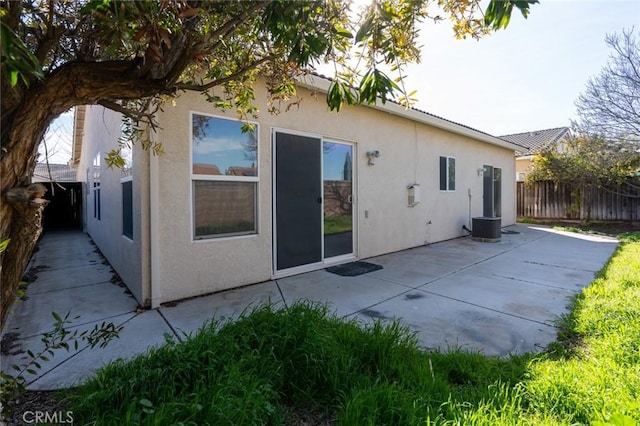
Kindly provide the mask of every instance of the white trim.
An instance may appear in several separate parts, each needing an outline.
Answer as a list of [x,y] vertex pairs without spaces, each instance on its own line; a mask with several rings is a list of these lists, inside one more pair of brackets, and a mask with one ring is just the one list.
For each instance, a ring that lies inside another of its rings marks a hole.
[[271,279],[280,279],[286,277],[319,270],[328,267],[350,262],[354,261],[358,259],[355,255],[343,255],[339,256],[328,258],[321,262],[303,265],[278,271],[274,271],[272,274]]
[[[232,118],[221,116],[190,110],[189,113],[189,159],[190,175],[192,180],[212,180],[235,181],[253,181],[258,182],[260,178],[260,167],[259,163],[260,155],[260,134],[259,130],[260,126],[259,122],[248,121],[244,121]],[[240,176],[218,175],[197,174],[193,173],[193,114],[240,123],[249,123],[255,126],[255,130],[254,131],[257,139],[256,144],[256,161],[255,165],[256,169],[256,176]]]
[[225,239],[232,239],[247,236],[256,236],[260,234],[260,219],[259,215],[260,191],[260,181],[241,181],[245,183],[255,184],[255,199],[254,208],[255,230],[243,232],[218,234],[209,234],[198,237],[195,236],[195,201],[193,197],[193,192],[194,184],[196,181],[209,182],[213,181],[222,182],[228,182],[224,180],[211,180],[191,179],[190,184],[191,198],[190,202],[191,216],[191,238],[192,242],[201,241],[219,241]]
[[276,195],[276,170],[277,158],[275,146],[276,144],[276,137],[277,129],[273,127],[270,130],[271,165],[271,230],[272,238],[271,247],[272,249],[271,258],[272,263],[271,274],[273,278],[277,270],[277,236],[276,213],[277,206]]
[[[210,242],[256,236],[260,234],[260,204],[261,200],[260,191],[260,172],[260,123],[252,121],[245,121],[223,116],[193,110],[189,110],[189,138],[188,142],[189,146],[189,159],[187,163],[189,168],[190,232],[190,238],[192,243],[205,241]],[[256,159],[255,163],[256,171],[256,176],[237,176],[197,174],[193,173],[193,115],[199,115],[239,123],[249,123],[255,126],[254,132],[256,139]],[[254,206],[255,228],[253,231],[235,234],[231,233],[227,234],[212,234],[200,237],[196,237],[195,232],[195,214],[194,181],[242,182],[255,183],[255,202]]]
[[194,239],[190,242],[193,244],[198,244],[215,243],[223,241],[228,241],[233,240],[254,238],[258,238],[260,234],[254,233],[249,234],[240,234],[236,235],[222,234],[223,236],[218,237]]
[[284,128],[276,127],[271,127],[272,135],[276,133],[284,133],[290,135],[302,136],[306,137],[315,138],[322,140],[323,138],[324,137],[320,134],[310,132],[306,132],[297,130],[293,130]]
[[[272,184],[272,272],[272,276],[282,276],[282,274],[291,275],[316,269],[323,264],[322,259],[324,252],[324,244],[322,231],[323,225],[321,227],[321,233],[319,236],[321,243],[321,261],[312,264],[308,264],[282,270],[277,270],[277,232],[276,213],[277,209],[276,190],[276,168],[277,164],[276,145],[276,134],[280,133],[317,139],[321,142],[319,146],[321,163],[321,174],[320,179],[322,183],[322,145],[323,139],[321,135],[276,127],[271,127],[271,142],[272,162],[271,166]],[[324,205],[324,203],[321,208],[321,212]]]
[[[271,127],[271,140],[272,166],[271,164],[272,192],[271,196],[272,202],[272,278],[279,278],[320,269],[328,266],[356,260],[358,251],[358,241],[357,237],[358,231],[358,201],[356,179],[357,181],[357,143],[353,141],[347,141],[343,139],[331,137],[326,138],[321,135],[312,133],[275,127]],[[276,192],[276,168],[277,164],[276,147],[276,133],[306,137],[320,140],[320,177],[322,198],[321,213],[320,219],[321,223],[320,241],[321,247],[321,261],[280,270],[277,269],[277,232],[276,213],[277,209]],[[352,164],[352,252],[331,257],[325,257],[324,236],[324,205],[325,201],[324,186],[324,142],[351,146]]]
[[[450,189],[449,180],[449,160],[452,159],[454,160],[454,164],[457,163],[456,157],[450,156],[440,155],[438,158],[438,167],[439,171],[438,176],[439,185],[438,185],[440,192],[452,192],[450,193],[456,192],[456,189]],[[441,172],[440,168],[441,166],[440,162],[440,158],[444,158],[442,157],[446,158],[446,167],[445,171],[446,181],[446,189],[440,188],[440,176]],[[457,182],[456,176],[457,164],[454,168],[454,185],[455,187]]]
[[133,178],[130,174],[129,176],[125,176],[120,178],[120,183],[123,183],[134,180],[133,179]]
[[356,192],[357,160],[356,162],[357,154],[356,150],[357,146],[356,142],[347,141],[343,141],[337,138],[323,138],[322,143],[324,144],[325,142],[351,146],[351,163],[352,170],[351,189],[352,199],[351,203],[352,213],[352,252],[327,258],[324,251],[324,203],[325,199],[324,190],[324,146],[321,154],[322,160],[322,166],[321,171],[322,175],[323,189],[322,193],[323,207],[322,233],[323,247],[322,255],[326,264],[327,259],[335,259],[339,261],[341,257],[347,256],[352,257],[357,257],[357,225],[358,211],[357,207],[358,199]]

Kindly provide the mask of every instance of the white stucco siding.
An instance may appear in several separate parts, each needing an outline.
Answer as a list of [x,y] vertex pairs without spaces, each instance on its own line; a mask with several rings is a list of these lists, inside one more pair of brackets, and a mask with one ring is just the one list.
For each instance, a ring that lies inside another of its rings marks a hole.
[[[116,271],[139,303],[143,305],[149,305],[149,286],[143,286],[143,276],[148,278],[148,255],[144,257],[143,252],[148,253],[148,246],[145,234],[148,234],[148,222],[142,208],[148,201],[147,191],[148,183],[148,153],[144,153],[138,148],[134,149],[133,160],[135,167],[131,178],[133,195],[132,199],[133,239],[123,236],[123,220],[122,173],[121,169],[109,169],[104,162],[105,155],[117,146],[117,141],[120,136],[121,115],[98,106],[87,106],[81,159],[78,168],[86,177],[89,169],[85,192],[85,223],[86,231],[92,238],[99,249]],[[100,153],[100,218],[96,218],[94,180],[92,173],[94,159]]]
[[[154,307],[164,302],[213,292],[267,280],[271,277],[271,202],[270,143],[269,128],[261,123],[259,127],[259,167],[260,181],[258,185],[258,234],[231,238],[193,239],[192,221],[190,127],[190,111],[225,116],[221,111],[216,110],[199,95],[188,93],[179,98],[175,106],[167,106],[159,118],[162,128],[156,135],[156,139],[164,144],[165,155],[153,158],[152,175],[156,189],[151,188],[158,198],[151,203],[156,205],[153,222],[152,245],[157,252],[153,254],[152,267],[152,300]],[[229,117],[235,118],[234,113],[227,113]]]
[[[471,217],[482,216],[482,192],[483,178],[477,174],[484,164],[502,168],[502,224],[507,225],[515,222],[515,173],[514,151],[367,107],[348,107],[339,113],[329,112],[323,95],[313,96],[308,90],[300,89],[302,100],[301,105],[279,115],[269,115],[261,89],[257,93],[262,112],[257,120],[259,128],[259,196],[258,201],[259,231],[257,235],[193,241],[192,225],[190,111],[236,118],[234,110],[226,113],[215,109],[198,94],[187,93],[180,97],[174,106],[167,105],[158,118],[162,129],[153,137],[164,144],[165,156],[151,158],[151,202],[153,259],[152,264],[152,304],[156,306],[163,302],[213,292],[270,279],[273,273],[272,189],[272,129],[289,130],[322,136],[327,139],[354,143],[354,175],[356,208],[357,256],[363,258],[465,235],[462,226],[469,225],[469,207],[471,201]],[[439,156],[456,157],[456,191],[444,192],[439,189]],[[421,202],[416,207],[409,207],[407,185],[415,183],[420,185]],[[373,166],[367,165],[366,151],[381,151]]]

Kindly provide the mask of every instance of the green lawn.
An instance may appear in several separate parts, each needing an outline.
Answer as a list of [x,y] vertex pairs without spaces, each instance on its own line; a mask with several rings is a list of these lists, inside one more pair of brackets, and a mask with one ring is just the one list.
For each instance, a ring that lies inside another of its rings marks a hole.
[[339,215],[335,216],[324,216],[324,234],[329,235],[352,231],[353,226],[352,223],[352,219],[351,215]]
[[76,424],[227,425],[290,424],[311,412],[315,421],[322,419],[345,425],[518,425],[633,424],[640,416],[640,233],[625,235],[621,246],[591,286],[578,297],[570,314],[563,319],[560,340],[545,354],[499,359],[455,350],[447,353],[421,351],[413,334],[398,324],[364,326],[329,315],[326,307],[305,303],[279,310],[267,304],[248,312],[234,323],[210,323],[184,343],[171,343],[128,362],[117,362],[102,369],[96,378],[70,392]]

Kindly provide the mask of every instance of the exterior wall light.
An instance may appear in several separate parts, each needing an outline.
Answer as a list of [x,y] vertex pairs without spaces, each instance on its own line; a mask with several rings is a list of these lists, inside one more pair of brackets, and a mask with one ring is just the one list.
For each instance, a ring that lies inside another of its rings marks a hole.
[[368,160],[368,165],[371,166],[375,165],[374,160],[374,158],[379,158],[380,156],[380,152],[376,150],[377,151],[369,151],[366,153]]

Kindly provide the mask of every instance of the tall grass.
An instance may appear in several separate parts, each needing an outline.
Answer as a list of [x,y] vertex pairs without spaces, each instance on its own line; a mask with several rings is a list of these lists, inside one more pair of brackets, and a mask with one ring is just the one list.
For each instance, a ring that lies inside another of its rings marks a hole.
[[534,410],[549,412],[569,422],[586,423],[597,421],[607,421],[617,415],[626,416],[630,419],[640,420],[640,233],[620,235],[621,245],[605,267],[600,272],[594,282],[577,297],[570,314],[565,317],[562,325],[565,330],[553,352],[532,362],[529,370],[530,378],[526,383],[528,402]]
[[210,322],[183,343],[171,342],[129,362],[118,361],[102,369],[95,378],[72,392],[74,419],[80,424],[90,423],[110,425],[130,424],[159,425],[172,424],[217,425],[291,424],[300,412],[310,412],[330,424],[357,425],[564,425],[606,422],[622,425],[640,417],[640,234],[629,235],[592,285],[576,301],[571,314],[563,319],[561,338],[548,353],[501,359],[461,351],[425,352],[419,348],[415,335],[397,322],[364,325],[336,318],[326,306],[303,302],[282,310],[265,304],[243,314],[237,321],[226,323]]
[[510,387],[522,379],[526,364],[524,357],[504,360],[456,351],[449,353],[426,353],[420,350],[414,335],[398,323],[377,323],[368,327],[330,315],[325,306],[301,303],[280,311],[270,305],[260,306],[245,314],[237,321],[225,324],[209,323],[184,343],[171,343],[128,362],[118,361],[102,369],[95,378],[74,392],[74,416],[80,423],[94,421],[98,424],[261,424],[283,424],[294,410],[320,409],[328,417],[345,424],[414,424],[432,420],[456,419],[475,406],[498,406],[509,397]]

